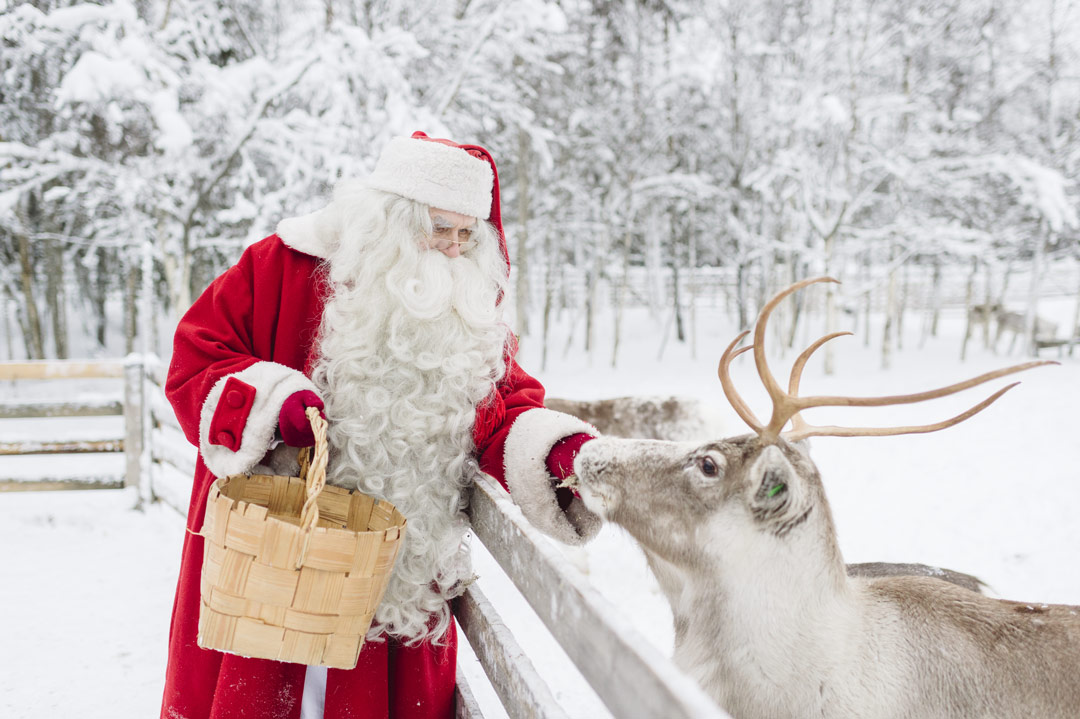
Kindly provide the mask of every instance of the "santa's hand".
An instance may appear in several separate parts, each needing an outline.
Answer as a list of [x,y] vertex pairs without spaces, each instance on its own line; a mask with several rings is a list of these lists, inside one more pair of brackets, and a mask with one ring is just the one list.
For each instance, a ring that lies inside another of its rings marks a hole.
[[314,407],[320,410],[320,414],[325,418],[323,401],[313,392],[309,390],[301,390],[290,395],[283,404],[280,411],[278,424],[282,440],[285,444],[295,447],[306,447],[315,445],[315,440],[312,428],[305,414],[307,407]]
[[546,459],[546,466],[548,471],[554,479],[553,483],[560,508],[566,509],[577,493],[572,487],[574,474],[574,460],[583,445],[596,437],[585,433],[579,433],[562,438],[552,447]]

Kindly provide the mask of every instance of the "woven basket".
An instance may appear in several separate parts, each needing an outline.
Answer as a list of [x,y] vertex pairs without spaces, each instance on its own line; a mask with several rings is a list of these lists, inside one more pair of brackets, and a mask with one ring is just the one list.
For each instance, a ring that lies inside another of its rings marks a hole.
[[325,485],[327,454],[326,423],[314,408],[306,410],[317,441],[309,464],[307,449],[300,453],[300,476],[234,475],[216,480],[209,493],[202,535],[205,541],[198,637],[198,646],[258,658],[345,669],[354,668],[376,607],[382,598],[405,530],[406,520],[394,506],[361,493]]

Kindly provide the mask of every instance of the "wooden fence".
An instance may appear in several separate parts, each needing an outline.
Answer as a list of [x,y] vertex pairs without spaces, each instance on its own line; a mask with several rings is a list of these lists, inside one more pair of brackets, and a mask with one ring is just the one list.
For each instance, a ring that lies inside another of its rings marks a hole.
[[142,375],[141,358],[136,358],[136,362],[108,361],[0,362],[0,381],[15,382],[25,381],[95,379],[123,379],[123,398],[0,400],[0,419],[18,419],[123,416],[125,431],[122,437],[98,436],[88,439],[48,439],[50,433],[44,433],[42,438],[18,441],[8,441],[0,434],[0,455],[103,453],[124,452],[126,465],[122,474],[85,473],[78,475],[54,474],[29,482],[0,474],[0,491],[27,489],[51,489],[138,486],[141,474],[139,460],[143,445],[140,418],[131,415],[141,405],[142,383],[137,379]]
[[[695,683],[643,638],[538,531],[526,522],[506,492],[483,474],[472,489],[469,513],[475,534],[509,577],[615,718],[697,719],[727,717]],[[37,380],[57,378],[123,378],[123,400],[0,402],[0,418],[124,415],[124,438],[102,439],[71,450],[71,442],[3,443],[0,435],[0,454],[83,451],[125,452],[125,473],[110,482],[90,483],[73,478],[66,483],[20,483],[20,489],[36,488],[137,486],[143,501],[161,500],[184,514],[188,508],[197,451],[186,440],[163,394],[163,369],[156,358],[133,355],[119,362],[0,363],[0,380]],[[561,704],[510,632],[496,607],[475,583],[455,603],[454,612],[463,634],[478,658],[510,719],[565,719],[574,715],[574,708]],[[467,677],[458,669],[458,719],[484,719],[486,715]]]
[[0,433],[0,456],[33,455],[124,453],[123,470],[119,472],[58,472],[45,469],[45,476],[33,481],[5,476],[0,469],[0,491],[136,487],[141,500],[165,499],[182,511],[186,508],[197,452],[186,440],[163,394],[164,369],[157,357],[133,354],[122,360],[82,361],[0,362],[0,382],[15,382],[57,380],[122,380],[122,390],[106,397],[20,400],[0,399],[0,419],[28,419],[123,416],[123,436],[109,436],[104,432],[89,439],[42,439],[7,441]]
[[[607,600],[598,594],[578,571],[568,565],[559,552],[525,520],[506,492],[482,474],[472,491],[469,513],[475,534],[499,564],[611,712],[618,719],[658,718],[681,719],[728,716],[690,679],[634,629]],[[474,649],[511,719],[531,717],[550,719],[573,716],[552,699],[553,694],[512,639],[496,611],[473,584],[455,606],[455,614],[470,645]]]

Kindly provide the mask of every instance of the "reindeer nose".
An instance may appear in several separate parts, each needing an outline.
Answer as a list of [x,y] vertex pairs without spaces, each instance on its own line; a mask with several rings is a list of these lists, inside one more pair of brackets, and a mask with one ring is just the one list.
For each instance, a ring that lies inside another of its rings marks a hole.
[[607,463],[607,457],[603,451],[603,439],[597,439],[585,443],[575,458],[574,463],[575,474],[582,478],[594,478],[602,473]]

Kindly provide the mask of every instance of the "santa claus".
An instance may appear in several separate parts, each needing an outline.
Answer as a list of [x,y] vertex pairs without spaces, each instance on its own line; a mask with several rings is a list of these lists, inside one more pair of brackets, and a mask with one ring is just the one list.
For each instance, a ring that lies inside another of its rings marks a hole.
[[[327,208],[279,223],[276,234],[254,244],[197,299],[178,326],[166,392],[188,437],[200,449],[169,641],[162,719],[348,717],[413,719],[454,716],[456,636],[448,603],[471,578],[463,510],[466,486],[477,469],[496,477],[535,525],[568,544],[588,541],[599,524],[574,495],[554,488],[571,470],[574,454],[596,431],[575,418],[543,408],[544,388],[516,364],[514,337],[503,322],[501,307],[509,265],[502,229],[496,166],[486,149],[415,135],[390,141],[367,180],[341,184]],[[215,477],[250,471],[290,472],[296,448],[313,442],[304,412],[310,406],[322,408],[329,423],[330,460],[328,482],[392,501],[409,521],[405,542],[355,669],[346,671],[242,657],[199,648],[196,643],[203,541],[200,535],[207,492]]]

